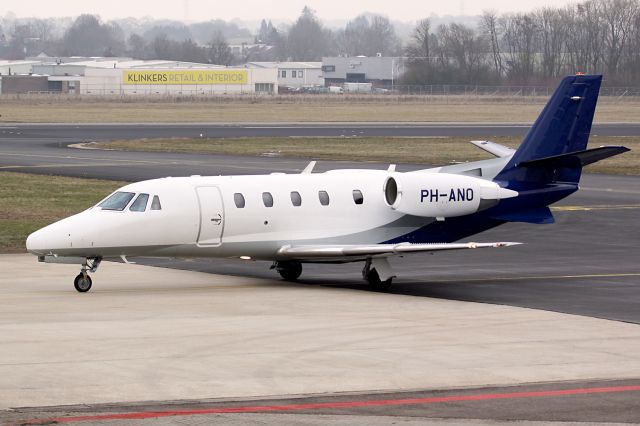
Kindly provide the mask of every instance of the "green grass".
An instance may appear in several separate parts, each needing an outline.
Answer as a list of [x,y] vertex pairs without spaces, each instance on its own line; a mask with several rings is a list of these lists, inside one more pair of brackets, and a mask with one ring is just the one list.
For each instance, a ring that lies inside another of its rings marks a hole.
[[94,204],[117,188],[126,183],[111,181],[25,174],[19,173],[0,172],[0,253],[25,252],[25,240],[30,233],[53,222],[84,210]]
[[[520,142],[520,138],[508,137],[474,138],[369,138],[258,138],[200,139],[149,139],[103,142],[95,145],[104,148],[137,151],[205,153],[213,153],[243,155],[275,154],[284,156],[321,159],[386,162],[391,163],[414,163],[432,165],[445,165],[453,162],[470,161],[492,158],[490,154],[472,145],[467,141],[475,139],[486,139],[515,148]],[[606,173],[626,175],[640,175],[640,137],[599,137],[595,136],[590,139],[590,148],[602,145],[624,145],[632,149],[632,151],[595,164],[586,168],[587,172]]]

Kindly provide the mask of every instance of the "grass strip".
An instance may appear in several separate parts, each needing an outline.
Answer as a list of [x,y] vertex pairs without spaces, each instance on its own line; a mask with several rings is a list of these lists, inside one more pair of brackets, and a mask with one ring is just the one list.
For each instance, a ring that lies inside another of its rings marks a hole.
[[0,253],[16,253],[26,251],[25,242],[28,235],[35,230],[68,216],[82,211],[93,205],[117,188],[125,184],[124,182],[40,175],[6,172],[0,172]]
[[[503,136],[486,138],[453,137],[441,138],[396,138],[376,137],[372,138],[354,137],[332,138],[212,138],[188,139],[184,138],[124,140],[96,143],[96,147],[133,151],[246,155],[256,156],[265,155],[276,155],[315,159],[365,161],[435,165],[441,165],[492,158],[490,154],[470,144],[469,140],[481,140],[486,139],[515,148],[520,144],[520,138]],[[640,175],[640,137],[617,137],[591,136],[589,148],[604,145],[625,145],[633,151],[597,163],[586,168],[586,172],[626,175]]]

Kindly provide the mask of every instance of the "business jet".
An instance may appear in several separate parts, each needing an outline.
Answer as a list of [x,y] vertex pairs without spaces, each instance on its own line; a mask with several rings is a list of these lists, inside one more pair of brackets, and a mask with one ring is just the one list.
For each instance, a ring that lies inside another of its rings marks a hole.
[[472,141],[474,145],[493,154],[496,158],[402,173],[391,164],[387,170],[336,170],[313,174],[314,161],[299,174],[275,173],[257,176],[173,177],[145,181],[126,185],[85,211],[45,227],[31,234],[26,241],[27,249],[42,262],[79,264],[80,272],[73,282],[77,292],[87,292],[93,284],[89,273],[95,272],[103,259],[120,259],[125,262],[136,256],[199,258],[213,257],[268,260],[285,280],[298,280],[304,263],[334,264],[363,261],[363,277],[374,290],[388,290],[395,275],[388,258],[404,254],[514,246],[516,242],[459,242],[473,235],[508,222],[543,224],[553,223],[554,219],[548,206],[577,191],[583,166],[628,151],[623,145],[586,149],[601,83],[602,76],[578,74],[563,79],[517,150],[487,141]]

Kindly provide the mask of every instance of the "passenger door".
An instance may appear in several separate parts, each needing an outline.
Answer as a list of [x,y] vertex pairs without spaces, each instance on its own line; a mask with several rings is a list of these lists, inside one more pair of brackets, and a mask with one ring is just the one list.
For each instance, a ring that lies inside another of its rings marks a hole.
[[197,243],[200,245],[220,245],[224,226],[224,211],[222,199],[220,191],[218,187],[213,186],[209,187],[197,187],[196,190],[198,197],[200,209],[200,228]]

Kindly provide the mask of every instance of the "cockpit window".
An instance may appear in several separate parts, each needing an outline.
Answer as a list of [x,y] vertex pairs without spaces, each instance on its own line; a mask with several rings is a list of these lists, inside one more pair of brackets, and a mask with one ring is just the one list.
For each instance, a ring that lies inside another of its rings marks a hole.
[[154,194],[150,210],[160,210],[162,209],[160,201],[158,196]]
[[131,205],[132,206],[128,209],[131,211],[140,212],[144,212],[146,209],[147,203],[149,198],[149,194],[141,193]]
[[133,197],[134,197],[135,193],[118,191],[109,197],[98,206],[103,210],[107,210],[122,211],[126,207]]

